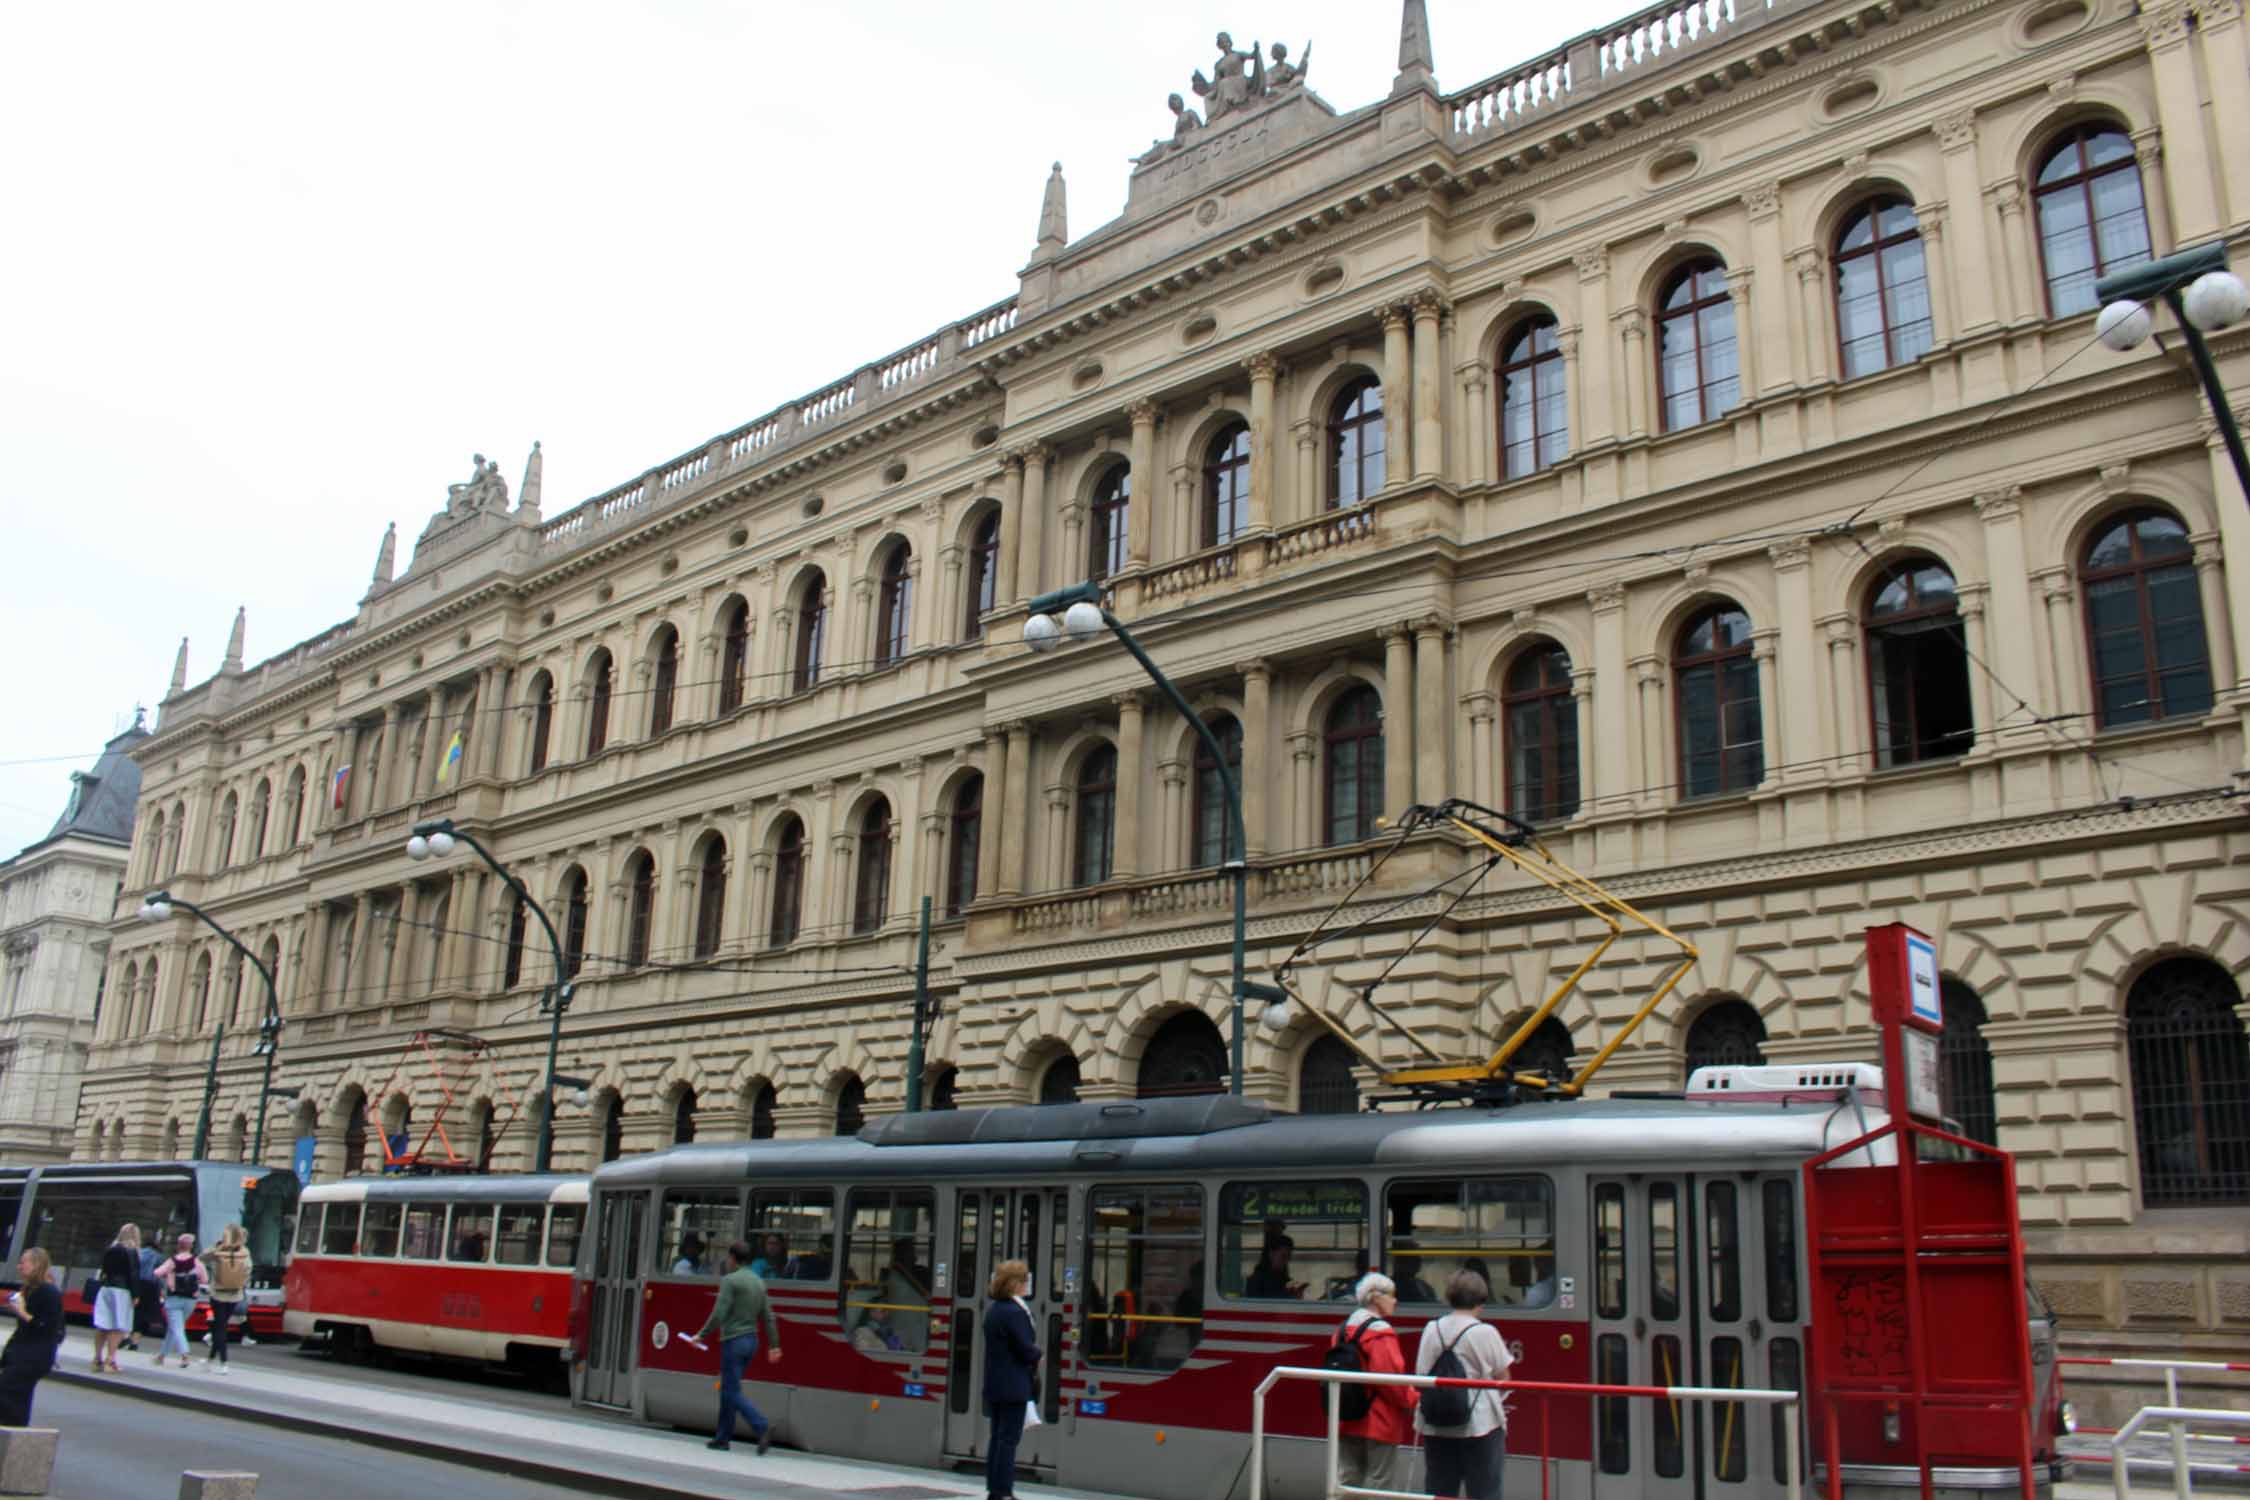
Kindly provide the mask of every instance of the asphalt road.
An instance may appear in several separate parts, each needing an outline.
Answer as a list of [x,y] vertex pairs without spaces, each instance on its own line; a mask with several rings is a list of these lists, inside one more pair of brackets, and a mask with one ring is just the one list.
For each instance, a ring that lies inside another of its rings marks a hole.
[[[388,1451],[375,1434],[366,1443],[304,1434],[196,1410],[171,1410],[160,1404],[48,1380],[38,1390],[33,1417],[37,1425],[59,1429],[61,1436],[51,1500],[116,1500],[124,1496],[165,1497],[177,1494],[181,1472],[193,1469],[257,1472],[259,1500],[532,1500],[567,1493],[547,1484],[516,1479],[493,1471]],[[223,1378],[195,1370],[151,1369],[117,1378],[139,1381],[203,1381]]]

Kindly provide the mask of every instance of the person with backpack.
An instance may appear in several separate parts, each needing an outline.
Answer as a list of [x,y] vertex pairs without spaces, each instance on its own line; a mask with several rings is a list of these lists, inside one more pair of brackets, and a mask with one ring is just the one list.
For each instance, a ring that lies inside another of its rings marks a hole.
[[[1433,1385],[1423,1391],[1416,1423],[1425,1440],[1428,1490],[1435,1496],[1480,1500],[1500,1500],[1505,1452],[1505,1406],[1502,1392]],[[1444,1298],[1451,1311],[1424,1326],[1418,1351],[1416,1372],[1445,1379],[1506,1380],[1514,1359],[1498,1330],[1477,1316],[1490,1294],[1485,1277],[1465,1268],[1450,1278]]]
[[[1418,1392],[1412,1386],[1338,1383],[1340,1451],[1339,1466],[1341,1481],[1349,1486],[1395,1490],[1402,1488],[1397,1449],[1411,1437]],[[1364,1274],[1354,1286],[1355,1310],[1339,1330],[1323,1363],[1327,1369],[1390,1374],[1405,1374],[1403,1351],[1390,1321],[1398,1303],[1395,1282],[1377,1271]]]

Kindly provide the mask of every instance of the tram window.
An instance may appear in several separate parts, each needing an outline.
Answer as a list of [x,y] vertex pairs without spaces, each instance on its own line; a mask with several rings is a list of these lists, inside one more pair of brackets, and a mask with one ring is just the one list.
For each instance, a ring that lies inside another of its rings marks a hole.
[[[1768,1345],[1769,1388],[1796,1390],[1801,1396],[1804,1391],[1800,1347],[1794,1339],[1775,1338]],[[1771,1424],[1772,1466],[1775,1479],[1786,1484],[1788,1470],[1786,1425],[1797,1418],[1793,1409],[1776,1406],[1771,1408],[1774,1418]]]
[[482,1263],[489,1260],[496,1209],[495,1204],[458,1204],[453,1208],[447,1255],[448,1260],[467,1263]]
[[56,1267],[95,1268],[122,1225],[131,1222],[141,1229],[143,1246],[169,1246],[179,1233],[196,1229],[193,1184],[183,1179],[129,1183],[98,1179],[43,1181],[34,1188],[34,1220],[26,1226],[23,1244],[47,1249]]
[[306,1203],[300,1209],[295,1247],[295,1252],[301,1254],[317,1254],[321,1245],[322,1218],[325,1205],[320,1203]]
[[398,1255],[405,1205],[392,1203],[366,1203],[360,1230],[360,1254],[365,1257],[391,1258]]
[[443,1256],[446,1222],[446,1205],[439,1203],[418,1202],[407,1205],[401,1251],[403,1258],[436,1260]]
[[[1630,1397],[1606,1396],[1596,1399],[1600,1472],[1607,1474],[1625,1474],[1630,1472],[1632,1411]],[[1626,1340],[1622,1334],[1606,1333],[1599,1336],[1596,1347],[1595,1383],[1609,1385],[1632,1384]]]
[[1623,1318],[1626,1311],[1628,1260],[1625,1242],[1625,1214],[1623,1185],[1614,1183],[1597,1185],[1595,1196],[1594,1233],[1596,1309],[1598,1316],[1609,1319]]
[[1733,1182],[1716,1181],[1707,1183],[1704,1194],[1706,1226],[1705,1244],[1709,1267],[1708,1276],[1711,1317],[1727,1323],[1741,1318],[1741,1256],[1737,1189]]
[[360,1205],[340,1202],[328,1204],[321,1244],[321,1253],[331,1256],[351,1256],[357,1254],[360,1225]]
[[[834,1211],[832,1194],[825,1188],[759,1191],[752,1198],[753,1241],[760,1259],[773,1266],[777,1249],[781,1257],[777,1271],[758,1273],[767,1279],[826,1283],[832,1275],[834,1263]],[[777,1235],[781,1242],[777,1248],[772,1242]]]
[[1368,1270],[1368,1195],[1364,1184],[1346,1179],[1300,1182],[1229,1184],[1221,1192],[1218,1231],[1219,1283],[1222,1294],[1237,1298],[1293,1300],[1308,1297],[1325,1300],[1347,1300],[1357,1279]]
[[502,1265],[522,1266],[537,1264],[546,1213],[544,1204],[512,1205],[499,1207],[495,1261]]
[[1167,1370],[1178,1368],[1202,1339],[1205,1274],[1203,1192],[1198,1186],[1099,1188],[1090,1194],[1086,1299],[1088,1328],[1085,1361],[1118,1369]]
[[546,1260],[547,1266],[571,1266],[577,1264],[578,1248],[586,1214],[586,1206],[582,1204],[555,1205],[549,1219]]
[[1762,1183],[1763,1222],[1767,1315],[1773,1322],[1794,1323],[1799,1317],[1797,1270],[1797,1238],[1794,1186],[1789,1180],[1775,1178]]
[[1676,1183],[1651,1183],[1648,1192],[1650,1283],[1650,1316],[1662,1320],[1677,1320],[1680,1315],[1679,1288],[1679,1207]]
[[1389,1188],[1387,1258],[1403,1302],[1439,1302],[1450,1279],[1463,1268],[1481,1273],[1488,1283],[1490,1305],[1536,1309],[1552,1305],[1555,1291],[1554,1186],[1544,1175],[1396,1183]]
[[675,1190],[663,1195],[659,1263],[670,1275],[684,1277],[715,1277],[720,1273],[725,1252],[741,1235],[741,1197],[737,1191]]
[[[1652,1444],[1654,1470],[1660,1477],[1677,1478],[1684,1476],[1685,1452],[1683,1425],[1688,1408],[1685,1402],[1674,1400],[1657,1400],[1651,1403],[1653,1416]],[[1687,1374],[1681,1356],[1681,1342],[1676,1335],[1662,1335],[1651,1339],[1653,1384],[1669,1386],[1685,1383]]]
[[855,1348],[871,1352],[891,1350],[922,1354],[929,1345],[931,1263],[934,1232],[934,1195],[930,1190],[854,1189],[848,1194],[845,1224],[844,1270],[838,1308],[842,1325]]
[[[1744,1402],[1716,1402],[1709,1407],[1712,1474],[1718,1480],[1741,1481],[1748,1477],[1746,1410]],[[1711,1384],[1724,1388],[1742,1388],[1745,1384],[1743,1342],[1737,1337],[1714,1337],[1711,1346]]]

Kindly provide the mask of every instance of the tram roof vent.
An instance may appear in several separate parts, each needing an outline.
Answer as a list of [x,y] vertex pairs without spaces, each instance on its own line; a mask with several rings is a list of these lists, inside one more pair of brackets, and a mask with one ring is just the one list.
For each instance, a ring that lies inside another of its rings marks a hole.
[[1687,1096],[1690,1100],[1760,1102],[1836,1099],[1855,1089],[1864,1096],[1880,1097],[1884,1088],[1881,1068],[1863,1061],[1780,1065],[1722,1065],[1697,1068],[1688,1079]]
[[943,1145],[1202,1135],[1263,1122],[1273,1117],[1271,1107],[1221,1094],[1182,1098],[933,1111],[885,1116],[866,1125],[858,1133],[859,1139],[876,1146]]

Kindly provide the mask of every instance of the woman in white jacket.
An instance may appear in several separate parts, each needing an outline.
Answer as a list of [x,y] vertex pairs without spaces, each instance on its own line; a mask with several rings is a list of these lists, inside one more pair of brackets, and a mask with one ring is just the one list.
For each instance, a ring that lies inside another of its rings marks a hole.
[[[1432,1495],[1470,1500],[1500,1500],[1505,1452],[1505,1395],[1494,1390],[1425,1389],[1416,1414],[1416,1426],[1425,1437],[1427,1481]],[[1449,1349],[1459,1360],[1467,1379],[1505,1381],[1514,1359],[1498,1330],[1477,1316],[1490,1292],[1484,1276],[1466,1268],[1452,1276],[1444,1297],[1451,1311],[1423,1327],[1416,1362],[1417,1374],[1432,1374],[1441,1354]],[[1434,1421],[1446,1416],[1447,1397],[1465,1398],[1465,1421]]]

